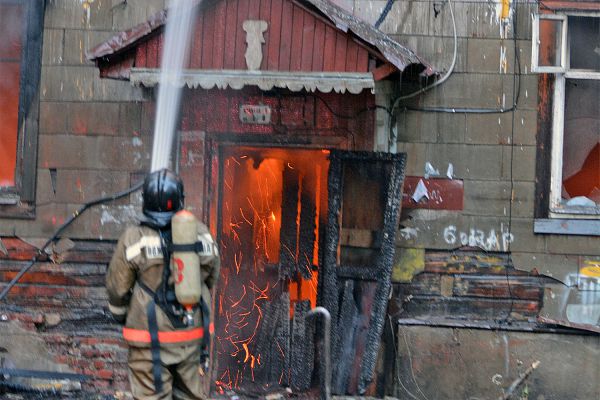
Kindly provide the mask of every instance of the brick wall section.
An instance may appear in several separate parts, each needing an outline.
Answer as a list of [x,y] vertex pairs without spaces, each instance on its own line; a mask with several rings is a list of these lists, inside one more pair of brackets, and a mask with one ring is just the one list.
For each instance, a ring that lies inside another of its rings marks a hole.
[[394,283],[394,297],[390,305],[390,313],[397,318],[413,318],[427,320],[457,319],[465,321],[498,321],[509,320],[535,324],[537,316],[541,309],[544,292],[544,283],[546,279],[536,274],[505,268],[511,263],[506,253],[491,253],[483,254],[467,251],[459,251],[451,253],[440,251],[425,251],[424,271],[414,277],[410,283]]
[[[52,366],[45,368],[42,362],[31,365],[31,369],[61,370],[90,375],[92,379],[82,383],[83,392],[111,394],[128,390],[127,370],[126,366],[127,352],[126,346],[121,337],[120,327],[114,322],[107,309],[107,299],[104,284],[106,269],[113,247],[112,243],[77,242],[74,248],[62,254],[53,254],[51,258],[57,262],[46,259],[35,265],[9,293],[5,303],[10,305],[3,310],[0,325],[2,332],[1,345],[8,350],[8,356],[15,361],[18,367],[24,367],[21,353],[26,349],[23,337],[31,336],[43,342],[47,352],[36,355],[41,360],[48,360]],[[9,255],[0,257],[0,281],[7,282],[34,256],[35,248],[17,239],[3,239]],[[6,324],[13,324],[20,329],[16,334]]]

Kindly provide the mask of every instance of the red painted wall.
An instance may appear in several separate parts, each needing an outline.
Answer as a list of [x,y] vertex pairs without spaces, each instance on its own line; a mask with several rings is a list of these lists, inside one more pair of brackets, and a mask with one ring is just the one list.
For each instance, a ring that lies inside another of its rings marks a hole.
[[[246,32],[241,28],[245,20],[265,20],[268,24],[268,29],[263,35],[266,42],[262,45],[263,57],[260,70],[287,71],[368,72],[369,54],[367,49],[350,35],[343,33],[327,20],[288,0],[221,0],[200,12],[196,22],[188,68],[195,69],[247,69],[244,55],[247,47]],[[159,68],[161,60],[163,32],[136,47],[135,68]]]

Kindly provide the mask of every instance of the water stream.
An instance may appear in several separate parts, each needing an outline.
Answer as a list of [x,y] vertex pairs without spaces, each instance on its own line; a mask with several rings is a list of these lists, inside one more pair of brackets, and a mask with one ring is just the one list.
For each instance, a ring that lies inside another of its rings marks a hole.
[[189,52],[189,45],[195,19],[194,7],[198,5],[199,1],[181,0],[173,0],[169,9],[164,39],[157,103],[151,166],[151,172],[165,168],[169,168],[169,162],[172,149],[181,97],[182,84],[181,79],[184,65],[187,61]]

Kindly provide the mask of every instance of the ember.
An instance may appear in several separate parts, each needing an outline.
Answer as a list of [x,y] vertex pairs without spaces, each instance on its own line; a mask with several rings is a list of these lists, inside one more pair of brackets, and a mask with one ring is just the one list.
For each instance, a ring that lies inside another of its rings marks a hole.
[[222,253],[221,279],[217,297],[216,346],[217,359],[215,382],[217,391],[232,390],[266,391],[274,387],[294,385],[290,368],[295,363],[311,361],[311,357],[293,348],[293,340],[306,340],[304,324],[299,321],[291,322],[296,311],[303,320],[305,312],[316,305],[320,230],[323,225],[321,210],[326,209],[327,191],[328,152],[320,150],[294,150],[229,147],[223,150],[221,170],[221,216],[219,228]]

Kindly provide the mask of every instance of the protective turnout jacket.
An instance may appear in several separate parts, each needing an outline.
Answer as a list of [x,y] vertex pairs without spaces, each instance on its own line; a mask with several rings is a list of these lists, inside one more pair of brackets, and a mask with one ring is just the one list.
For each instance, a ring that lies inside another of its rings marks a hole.
[[[151,341],[148,323],[147,307],[153,296],[141,286],[145,286],[154,292],[158,290],[163,278],[163,269],[168,267],[163,256],[164,242],[162,246],[159,231],[144,225],[127,228],[120,238],[109,266],[106,278],[106,284],[109,300],[109,308],[117,320],[126,318],[125,326],[123,330],[124,338],[133,347],[150,347]],[[158,339],[161,346],[177,346],[200,343],[204,334],[202,323],[201,308],[195,309],[193,325],[176,329],[162,309],[156,306],[156,321],[158,328]],[[198,241],[202,243],[200,257],[202,283],[202,300],[210,309],[211,303],[210,289],[215,285],[219,274],[220,262],[218,251],[213,239],[205,225],[198,222]]]

